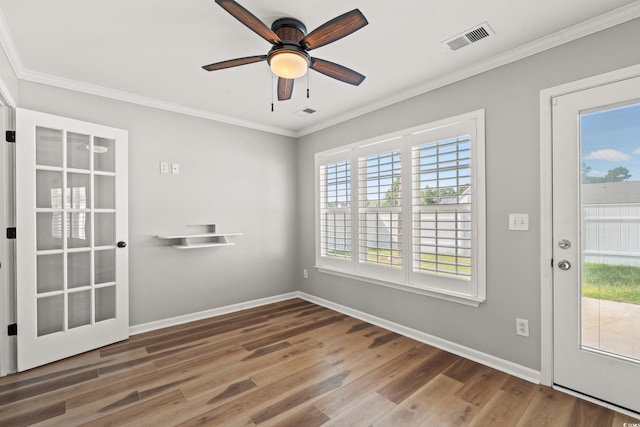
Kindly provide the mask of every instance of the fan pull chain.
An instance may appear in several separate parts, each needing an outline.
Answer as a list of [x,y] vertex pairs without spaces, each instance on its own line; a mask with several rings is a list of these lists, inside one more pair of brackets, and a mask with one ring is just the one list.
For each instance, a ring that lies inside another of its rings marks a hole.
[[310,79],[309,74],[311,73],[307,72],[307,98],[310,98],[310,88],[309,90],[310,84]]
[[271,112],[274,112],[274,77],[272,73],[271,76]]

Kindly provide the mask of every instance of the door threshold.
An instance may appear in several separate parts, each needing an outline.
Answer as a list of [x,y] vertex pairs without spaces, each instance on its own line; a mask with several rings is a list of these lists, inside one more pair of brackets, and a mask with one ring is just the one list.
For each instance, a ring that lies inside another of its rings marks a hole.
[[640,413],[627,408],[622,407],[610,402],[605,401],[583,393],[562,386],[554,383],[552,386],[553,389],[563,392],[570,395],[606,408],[620,413],[627,416],[640,419]]

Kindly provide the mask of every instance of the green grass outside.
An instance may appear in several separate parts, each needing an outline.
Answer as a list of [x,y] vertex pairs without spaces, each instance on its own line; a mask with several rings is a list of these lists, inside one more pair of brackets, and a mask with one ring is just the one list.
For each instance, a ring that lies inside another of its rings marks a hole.
[[[455,276],[461,274],[466,276],[471,274],[471,266],[459,266],[456,272],[456,256],[446,255],[421,254],[421,269],[434,271],[436,270],[441,273],[449,273]],[[376,264],[379,262],[390,265],[395,268],[400,268],[402,263],[401,252],[397,250],[368,248],[367,253],[367,261]],[[351,254],[349,251],[333,251],[327,255],[350,260]]]
[[[421,269],[434,271],[436,270],[441,273],[450,273],[454,276],[459,274],[470,275],[471,271],[471,266],[459,266],[456,272],[456,256],[447,255],[421,254]],[[390,264],[393,256],[393,267],[401,268],[401,252],[396,250],[368,248],[367,253],[367,261],[374,263],[381,262]]]
[[583,296],[588,297],[613,301],[622,302],[640,305],[640,268],[629,266],[621,266],[591,263],[583,263],[582,280],[582,290]]

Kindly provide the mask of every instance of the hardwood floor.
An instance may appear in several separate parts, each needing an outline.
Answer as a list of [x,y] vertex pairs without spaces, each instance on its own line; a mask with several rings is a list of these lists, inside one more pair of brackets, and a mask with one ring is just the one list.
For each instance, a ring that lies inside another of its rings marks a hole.
[[281,426],[458,426],[617,426],[638,421],[549,388],[531,383],[361,321],[302,300],[291,300],[134,336],[129,340],[22,373],[0,378],[0,425],[111,426],[131,425],[228,426],[270,425]]

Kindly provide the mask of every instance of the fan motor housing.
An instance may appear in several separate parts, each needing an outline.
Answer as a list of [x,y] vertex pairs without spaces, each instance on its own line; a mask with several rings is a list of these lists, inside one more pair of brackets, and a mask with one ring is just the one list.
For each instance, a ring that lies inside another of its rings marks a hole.
[[284,41],[291,41],[298,42],[307,35],[307,30],[304,24],[300,21],[294,18],[285,17],[278,19],[272,23],[271,30],[279,36]]

